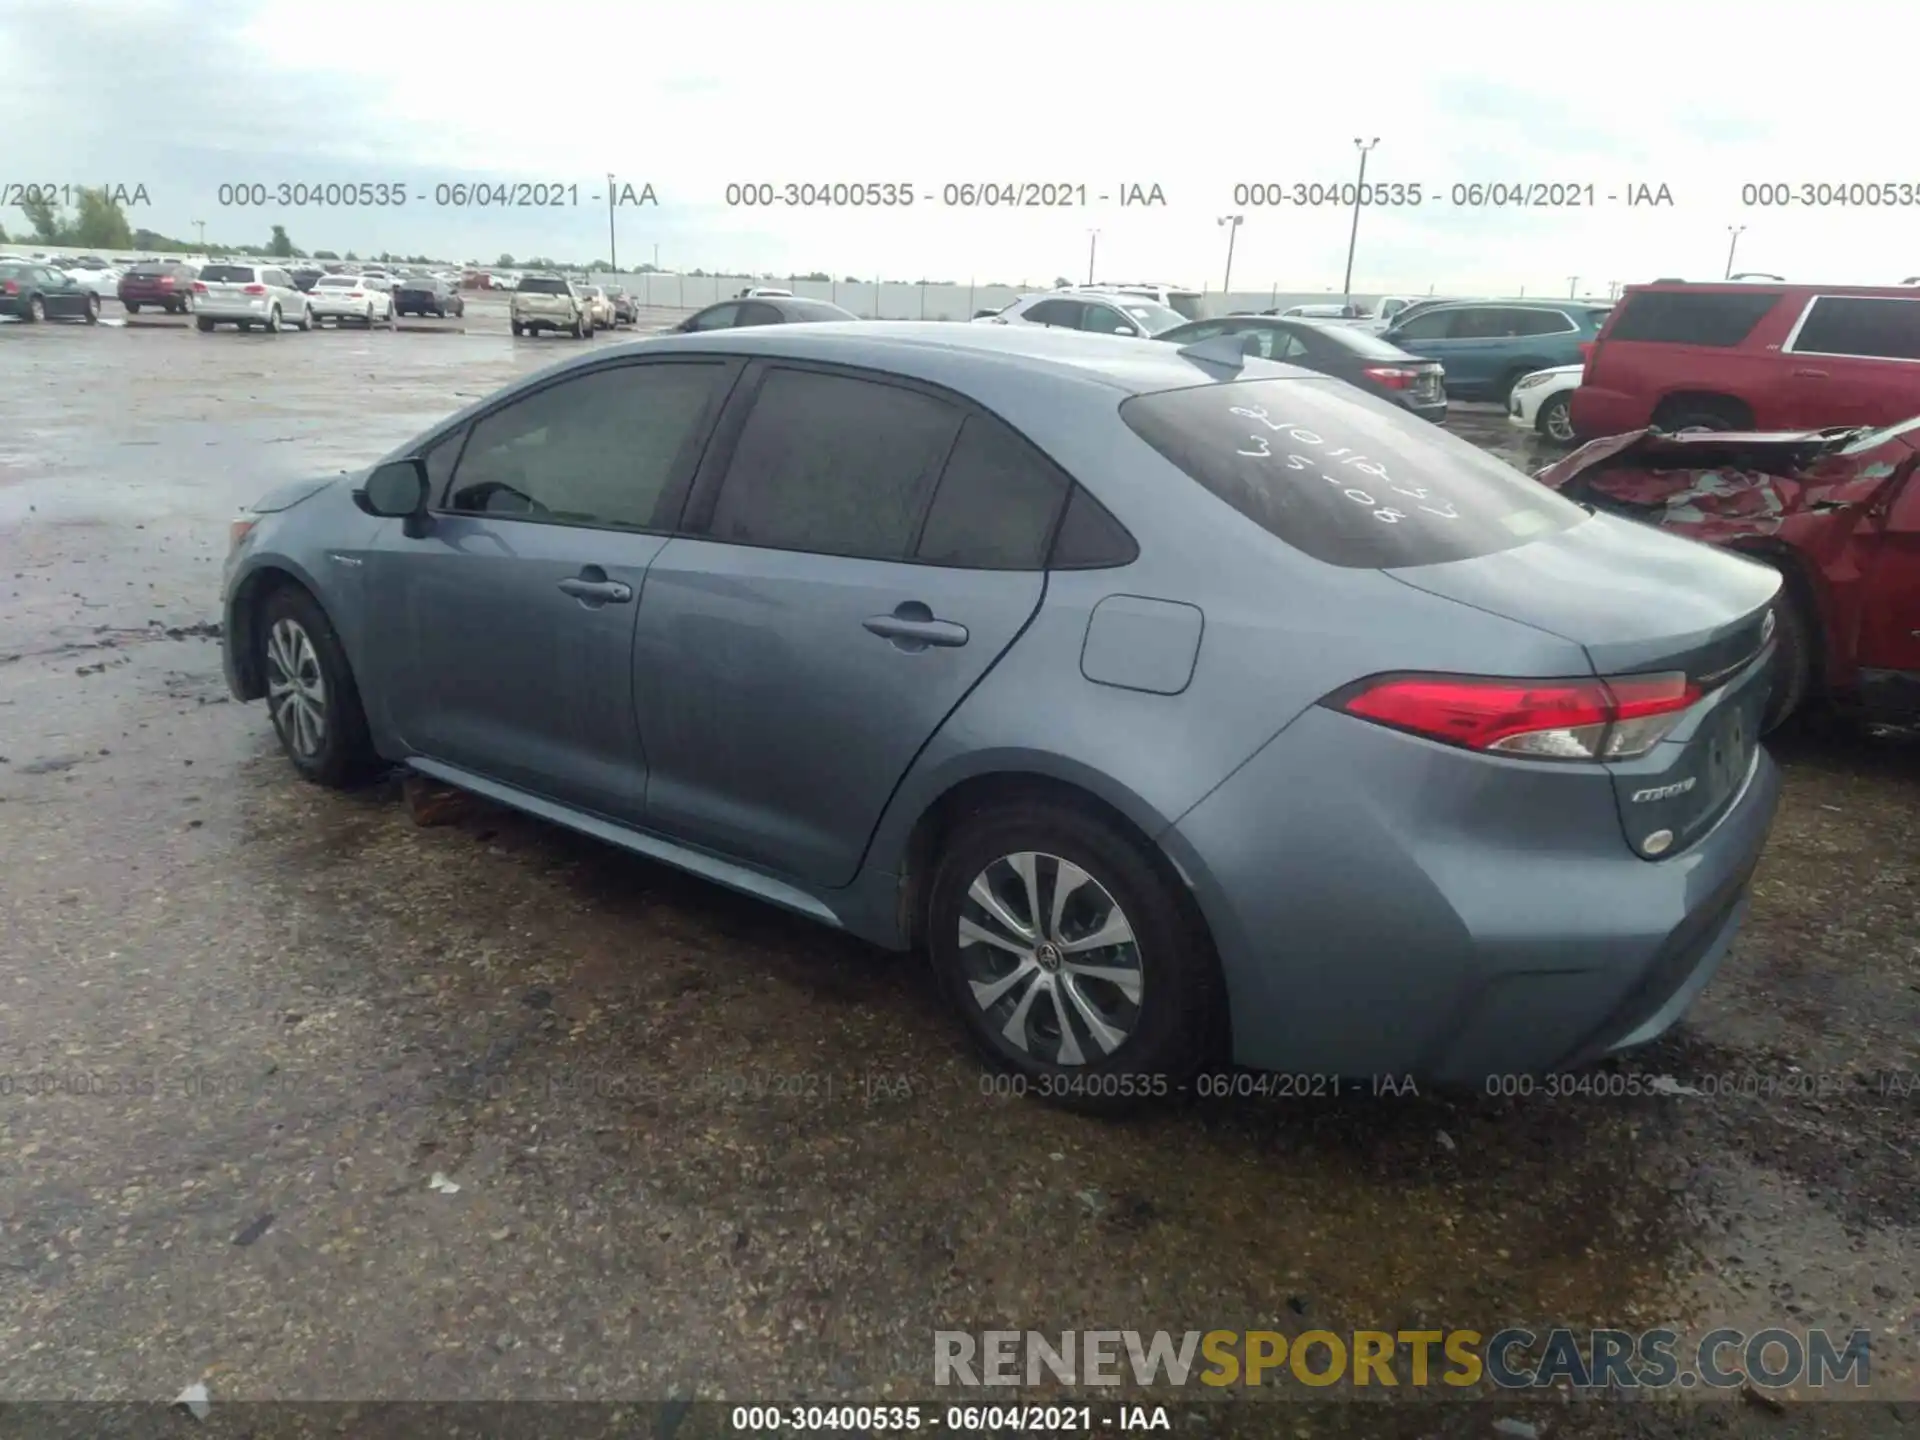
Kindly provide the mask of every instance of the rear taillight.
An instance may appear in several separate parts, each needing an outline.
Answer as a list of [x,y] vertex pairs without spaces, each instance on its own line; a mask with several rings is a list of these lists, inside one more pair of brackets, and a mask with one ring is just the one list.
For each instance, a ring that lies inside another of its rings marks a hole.
[[238,548],[257,525],[257,520],[247,518],[230,521],[230,550]]
[[267,291],[266,287],[262,284],[250,284],[243,287],[242,293],[249,295],[265,295]]
[[[174,276],[160,276],[157,282],[160,287],[165,288],[169,288],[173,286],[175,282]],[[204,286],[196,285],[196,290],[204,290]]]
[[1416,368],[1396,366],[1378,366],[1366,368],[1363,374],[1388,389],[1399,390],[1410,388],[1419,378],[1422,372]]
[[193,289],[196,294],[205,294],[209,293],[208,286],[203,282],[196,281],[193,285]]
[[365,292],[356,290],[348,293],[346,298],[351,299],[358,299],[365,298]]
[[1348,714],[1449,744],[1492,753],[1549,760],[1613,760],[1640,757],[1663,739],[1703,692],[1678,672],[1599,679],[1536,680],[1430,675],[1392,676],[1368,682],[1331,703]]
[[8,280],[0,284],[0,291],[8,295],[17,295],[19,292],[19,286],[17,282],[12,280]]

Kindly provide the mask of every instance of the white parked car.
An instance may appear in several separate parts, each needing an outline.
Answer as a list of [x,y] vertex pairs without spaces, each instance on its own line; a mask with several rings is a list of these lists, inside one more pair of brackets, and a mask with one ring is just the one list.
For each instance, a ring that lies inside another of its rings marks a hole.
[[1144,297],[1118,293],[1078,291],[1027,295],[995,314],[977,318],[971,323],[1033,325],[1136,337],[1151,336],[1185,323],[1187,319],[1174,309]]
[[77,286],[98,296],[113,297],[117,295],[118,286],[124,272],[121,268],[110,265],[95,265],[83,263],[64,272]]
[[742,292],[742,298],[764,297],[787,298],[795,298],[794,293],[789,289],[770,287],[752,287]]
[[1100,294],[1130,296],[1148,299],[1173,310],[1190,320],[1204,319],[1203,293],[1180,287],[1150,282],[1131,283],[1113,282],[1063,286],[1066,291]]
[[330,275],[320,276],[307,296],[316,325],[331,319],[338,326],[354,323],[371,330],[377,322],[393,326],[395,317],[391,291],[370,284],[360,275]]
[[193,310],[197,330],[210,333],[219,324],[232,324],[245,332],[257,325],[274,334],[289,325],[306,332],[314,324],[307,295],[296,287],[290,274],[279,266],[217,262],[202,267],[193,283]]
[[1571,444],[1575,438],[1570,418],[1571,393],[1580,385],[1584,364],[1572,364],[1533,372],[1517,381],[1509,397],[1509,423],[1518,428],[1532,430],[1559,444]]

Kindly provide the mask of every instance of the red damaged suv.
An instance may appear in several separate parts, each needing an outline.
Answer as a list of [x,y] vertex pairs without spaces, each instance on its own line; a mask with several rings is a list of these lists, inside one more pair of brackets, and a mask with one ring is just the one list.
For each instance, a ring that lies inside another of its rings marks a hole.
[[1773,729],[1809,699],[1824,699],[1873,721],[1920,724],[1920,417],[1886,428],[1853,427],[1778,433],[1638,430],[1593,441],[1538,473],[1537,479],[1570,499],[1742,553],[1783,573],[1785,581],[1776,613],[1776,674],[1765,726]]

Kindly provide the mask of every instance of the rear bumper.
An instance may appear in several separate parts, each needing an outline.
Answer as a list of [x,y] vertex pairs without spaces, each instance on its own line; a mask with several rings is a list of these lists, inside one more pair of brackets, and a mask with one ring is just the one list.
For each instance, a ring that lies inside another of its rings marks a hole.
[[1448,402],[1443,399],[1437,401],[1417,402],[1406,400],[1402,402],[1404,408],[1417,417],[1436,423],[1442,423],[1446,420],[1448,412]]
[[1308,712],[1162,837],[1207,917],[1226,976],[1235,1061],[1258,1068],[1349,1076],[1409,1075],[1436,1083],[1478,1086],[1492,1075],[1550,1072],[1651,1040],[1684,1014],[1738,934],[1747,887],[1778,802],[1778,771],[1762,751],[1741,793],[1712,830],[1684,852],[1659,862],[1640,859],[1625,846],[1611,779],[1598,767],[1555,766],[1470,755],[1318,708]]
[[199,319],[220,322],[256,321],[264,323],[275,308],[279,308],[284,316],[287,312],[285,305],[269,296],[263,296],[243,302],[202,298],[194,313]]

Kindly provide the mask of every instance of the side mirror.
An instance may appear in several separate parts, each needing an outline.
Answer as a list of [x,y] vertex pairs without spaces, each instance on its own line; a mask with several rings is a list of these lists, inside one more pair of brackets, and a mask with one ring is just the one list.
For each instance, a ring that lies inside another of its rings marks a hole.
[[423,534],[429,496],[429,482],[424,461],[417,458],[409,458],[380,465],[371,472],[363,486],[352,492],[356,505],[367,514],[383,518],[402,518],[408,522],[405,533],[414,538]]

